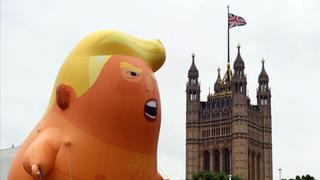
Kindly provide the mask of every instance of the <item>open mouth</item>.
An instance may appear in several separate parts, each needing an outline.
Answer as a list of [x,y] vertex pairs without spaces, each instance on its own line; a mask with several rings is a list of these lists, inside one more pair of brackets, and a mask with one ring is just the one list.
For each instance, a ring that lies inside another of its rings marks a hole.
[[144,109],[144,113],[145,117],[147,120],[152,122],[156,120],[157,110],[157,104],[156,100],[148,100],[145,105]]

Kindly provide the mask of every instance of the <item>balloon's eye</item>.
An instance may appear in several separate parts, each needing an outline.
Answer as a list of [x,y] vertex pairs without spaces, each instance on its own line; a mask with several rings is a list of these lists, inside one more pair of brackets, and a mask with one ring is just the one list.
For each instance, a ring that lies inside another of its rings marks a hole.
[[140,74],[136,72],[132,71],[129,71],[130,75],[133,76],[140,76]]
[[131,82],[136,82],[140,81],[142,74],[142,72],[138,72],[130,69],[123,69],[122,71],[122,75],[124,78],[125,79]]

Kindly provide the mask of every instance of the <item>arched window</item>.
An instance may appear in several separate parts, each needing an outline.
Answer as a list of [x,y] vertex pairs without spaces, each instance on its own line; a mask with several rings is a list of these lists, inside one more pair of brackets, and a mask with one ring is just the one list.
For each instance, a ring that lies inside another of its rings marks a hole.
[[190,95],[189,99],[190,97],[190,100],[197,100],[197,96],[196,92],[191,92]]
[[242,94],[243,91],[243,87],[241,83],[240,85],[240,91]]
[[238,92],[238,84],[236,82],[235,87],[235,92]]
[[205,151],[203,157],[203,166],[205,171],[210,171],[210,153],[207,151]]
[[248,180],[251,180],[251,164],[250,159],[251,161],[251,154],[249,149],[248,151]]
[[219,172],[220,170],[220,154],[218,150],[216,148],[214,151],[214,163],[213,161],[214,167],[214,172]]
[[257,163],[256,161],[257,167],[257,180],[260,180],[260,154],[258,154],[257,157]]
[[256,178],[255,173],[255,154],[256,153],[252,152],[251,157],[251,178],[252,180],[256,180],[256,179],[255,176]]
[[265,105],[269,104],[267,102],[267,97],[265,97],[264,100],[264,105]]
[[196,84],[196,79],[194,78],[191,79],[191,84]]
[[230,168],[231,170],[230,165],[230,153],[229,149],[225,148],[224,151],[224,172],[228,174],[230,174]]

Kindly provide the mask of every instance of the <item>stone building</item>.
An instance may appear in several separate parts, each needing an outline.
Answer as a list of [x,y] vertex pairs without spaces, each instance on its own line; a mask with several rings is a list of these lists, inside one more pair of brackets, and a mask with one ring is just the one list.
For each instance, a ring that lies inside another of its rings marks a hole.
[[265,70],[264,63],[262,59],[262,69],[258,78],[258,86],[256,94],[257,101],[257,105],[250,104],[250,99],[247,93],[247,78],[245,72],[245,64],[240,54],[240,46],[238,46],[238,53],[233,65],[233,71],[228,62],[227,69],[223,76],[220,75],[220,69],[218,69],[218,76],[214,85],[214,93],[209,93],[206,101],[200,101],[200,94],[201,92],[199,80],[199,72],[195,64],[195,54],[192,55],[192,64],[188,72],[188,81],[186,85],[186,178],[190,180],[194,173],[205,170],[216,172],[224,172],[228,174],[237,175],[241,177],[245,180],[272,180],[272,136],[271,113],[271,91],[269,87],[269,78]]

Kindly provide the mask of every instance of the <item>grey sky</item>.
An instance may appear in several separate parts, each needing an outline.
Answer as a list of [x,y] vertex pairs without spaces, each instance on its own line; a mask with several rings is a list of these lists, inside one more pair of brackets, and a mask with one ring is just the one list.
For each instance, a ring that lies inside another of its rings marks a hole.
[[248,25],[231,29],[231,64],[235,58],[237,44],[241,43],[241,51],[246,67],[249,93],[252,103],[256,102],[255,94],[258,75],[261,69],[261,57],[266,59],[266,70],[269,75],[272,92],[273,136],[273,155],[274,179],[278,177],[278,168],[282,168],[284,177],[293,177],[297,174],[309,173],[320,179],[319,161],[320,137],[319,132],[320,122],[319,107],[320,74],[318,70],[320,66],[320,37],[319,0],[289,0],[247,1],[231,0],[223,1],[201,0],[123,0],[111,1],[93,0],[89,1],[79,0],[58,0],[54,1],[32,0],[1,0],[1,142],[0,147],[4,148],[14,144],[20,144],[38,121],[44,112],[50,96],[53,84],[60,66],[73,47],[87,34],[102,29],[116,29],[146,39],[160,38],[167,50],[167,61],[161,70],[156,73],[162,98],[162,126],[159,143],[158,164],[164,174],[174,179],[183,179],[185,175],[185,85],[187,73],[191,63],[191,55],[194,50],[196,57],[196,64],[200,72],[201,90],[202,100],[206,100],[209,86],[212,87],[217,75],[216,69],[219,65],[224,73],[226,66],[226,6],[230,3],[230,11],[245,18]]

